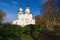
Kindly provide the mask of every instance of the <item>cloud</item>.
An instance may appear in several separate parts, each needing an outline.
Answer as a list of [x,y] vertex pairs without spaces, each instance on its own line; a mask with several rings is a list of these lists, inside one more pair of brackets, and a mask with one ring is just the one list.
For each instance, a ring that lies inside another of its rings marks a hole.
[[0,5],[7,8],[10,8],[10,4],[9,4],[5,2],[0,2]]
[[13,1],[11,2],[15,5],[19,3],[17,1]]
[[0,2],[0,4],[5,6],[8,5],[4,2]]
[[18,9],[18,8],[16,5],[12,5],[13,10],[14,9]]
[[10,6],[13,8],[17,9],[19,7],[17,6],[19,2],[17,1],[15,1],[11,0],[12,5]]
[[18,1],[15,1],[11,0],[8,4],[8,2],[1,1],[0,4],[2,7],[11,8],[12,8],[15,9],[13,8],[17,9],[17,7]]

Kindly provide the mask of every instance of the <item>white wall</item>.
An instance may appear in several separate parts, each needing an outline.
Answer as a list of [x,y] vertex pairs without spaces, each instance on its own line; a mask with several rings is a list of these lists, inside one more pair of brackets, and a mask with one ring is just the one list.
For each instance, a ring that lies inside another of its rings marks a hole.
[[[20,11],[18,14],[18,19],[14,21],[13,20],[13,24],[15,24],[23,26],[31,24],[35,24],[35,19],[33,19],[33,15],[31,14],[30,13],[30,9],[26,9],[25,15],[23,12],[21,13]],[[21,11],[23,10],[20,8]],[[28,12],[29,12],[29,13],[28,14]]]

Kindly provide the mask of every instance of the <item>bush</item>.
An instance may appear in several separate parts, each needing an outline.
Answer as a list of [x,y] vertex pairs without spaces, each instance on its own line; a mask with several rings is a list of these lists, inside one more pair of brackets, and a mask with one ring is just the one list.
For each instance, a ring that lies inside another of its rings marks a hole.
[[[39,25],[28,25],[24,27],[22,27],[18,25],[12,25],[12,24],[6,23],[6,24],[0,24],[0,40],[37,40],[39,37],[42,31],[43,33],[46,33],[47,30],[45,29],[45,27]],[[56,30],[54,32],[52,32],[48,30],[48,32],[47,33],[49,34],[50,32],[52,36],[54,34],[54,35],[56,35],[56,33],[54,33]],[[58,34],[59,32],[57,32]],[[44,30],[44,31],[43,30]],[[45,30],[46,30],[46,31]],[[52,34],[53,33],[53,34]]]
[[[21,31],[21,27],[17,25],[11,25],[11,24],[2,24],[0,25],[0,40],[17,40],[20,39],[20,31]],[[19,27],[20,27],[20,28]],[[18,28],[19,28],[19,29]]]

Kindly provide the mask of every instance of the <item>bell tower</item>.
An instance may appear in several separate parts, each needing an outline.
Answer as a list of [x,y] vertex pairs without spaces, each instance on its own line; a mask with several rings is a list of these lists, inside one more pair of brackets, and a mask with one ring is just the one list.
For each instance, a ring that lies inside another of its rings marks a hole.
[[22,5],[19,10],[19,14],[22,14],[23,12]]
[[25,13],[30,13],[30,8],[31,7],[27,6],[26,7]]

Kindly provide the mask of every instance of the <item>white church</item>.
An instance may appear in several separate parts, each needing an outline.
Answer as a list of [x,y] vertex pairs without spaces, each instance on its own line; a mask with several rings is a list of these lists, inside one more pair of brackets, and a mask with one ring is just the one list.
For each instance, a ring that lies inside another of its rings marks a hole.
[[18,19],[14,20],[13,23],[14,24],[22,26],[27,26],[25,25],[33,24],[34,26],[35,22],[35,18],[34,20],[33,16],[30,11],[30,7],[27,6],[25,11],[24,13],[22,7],[20,7],[18,14]]

